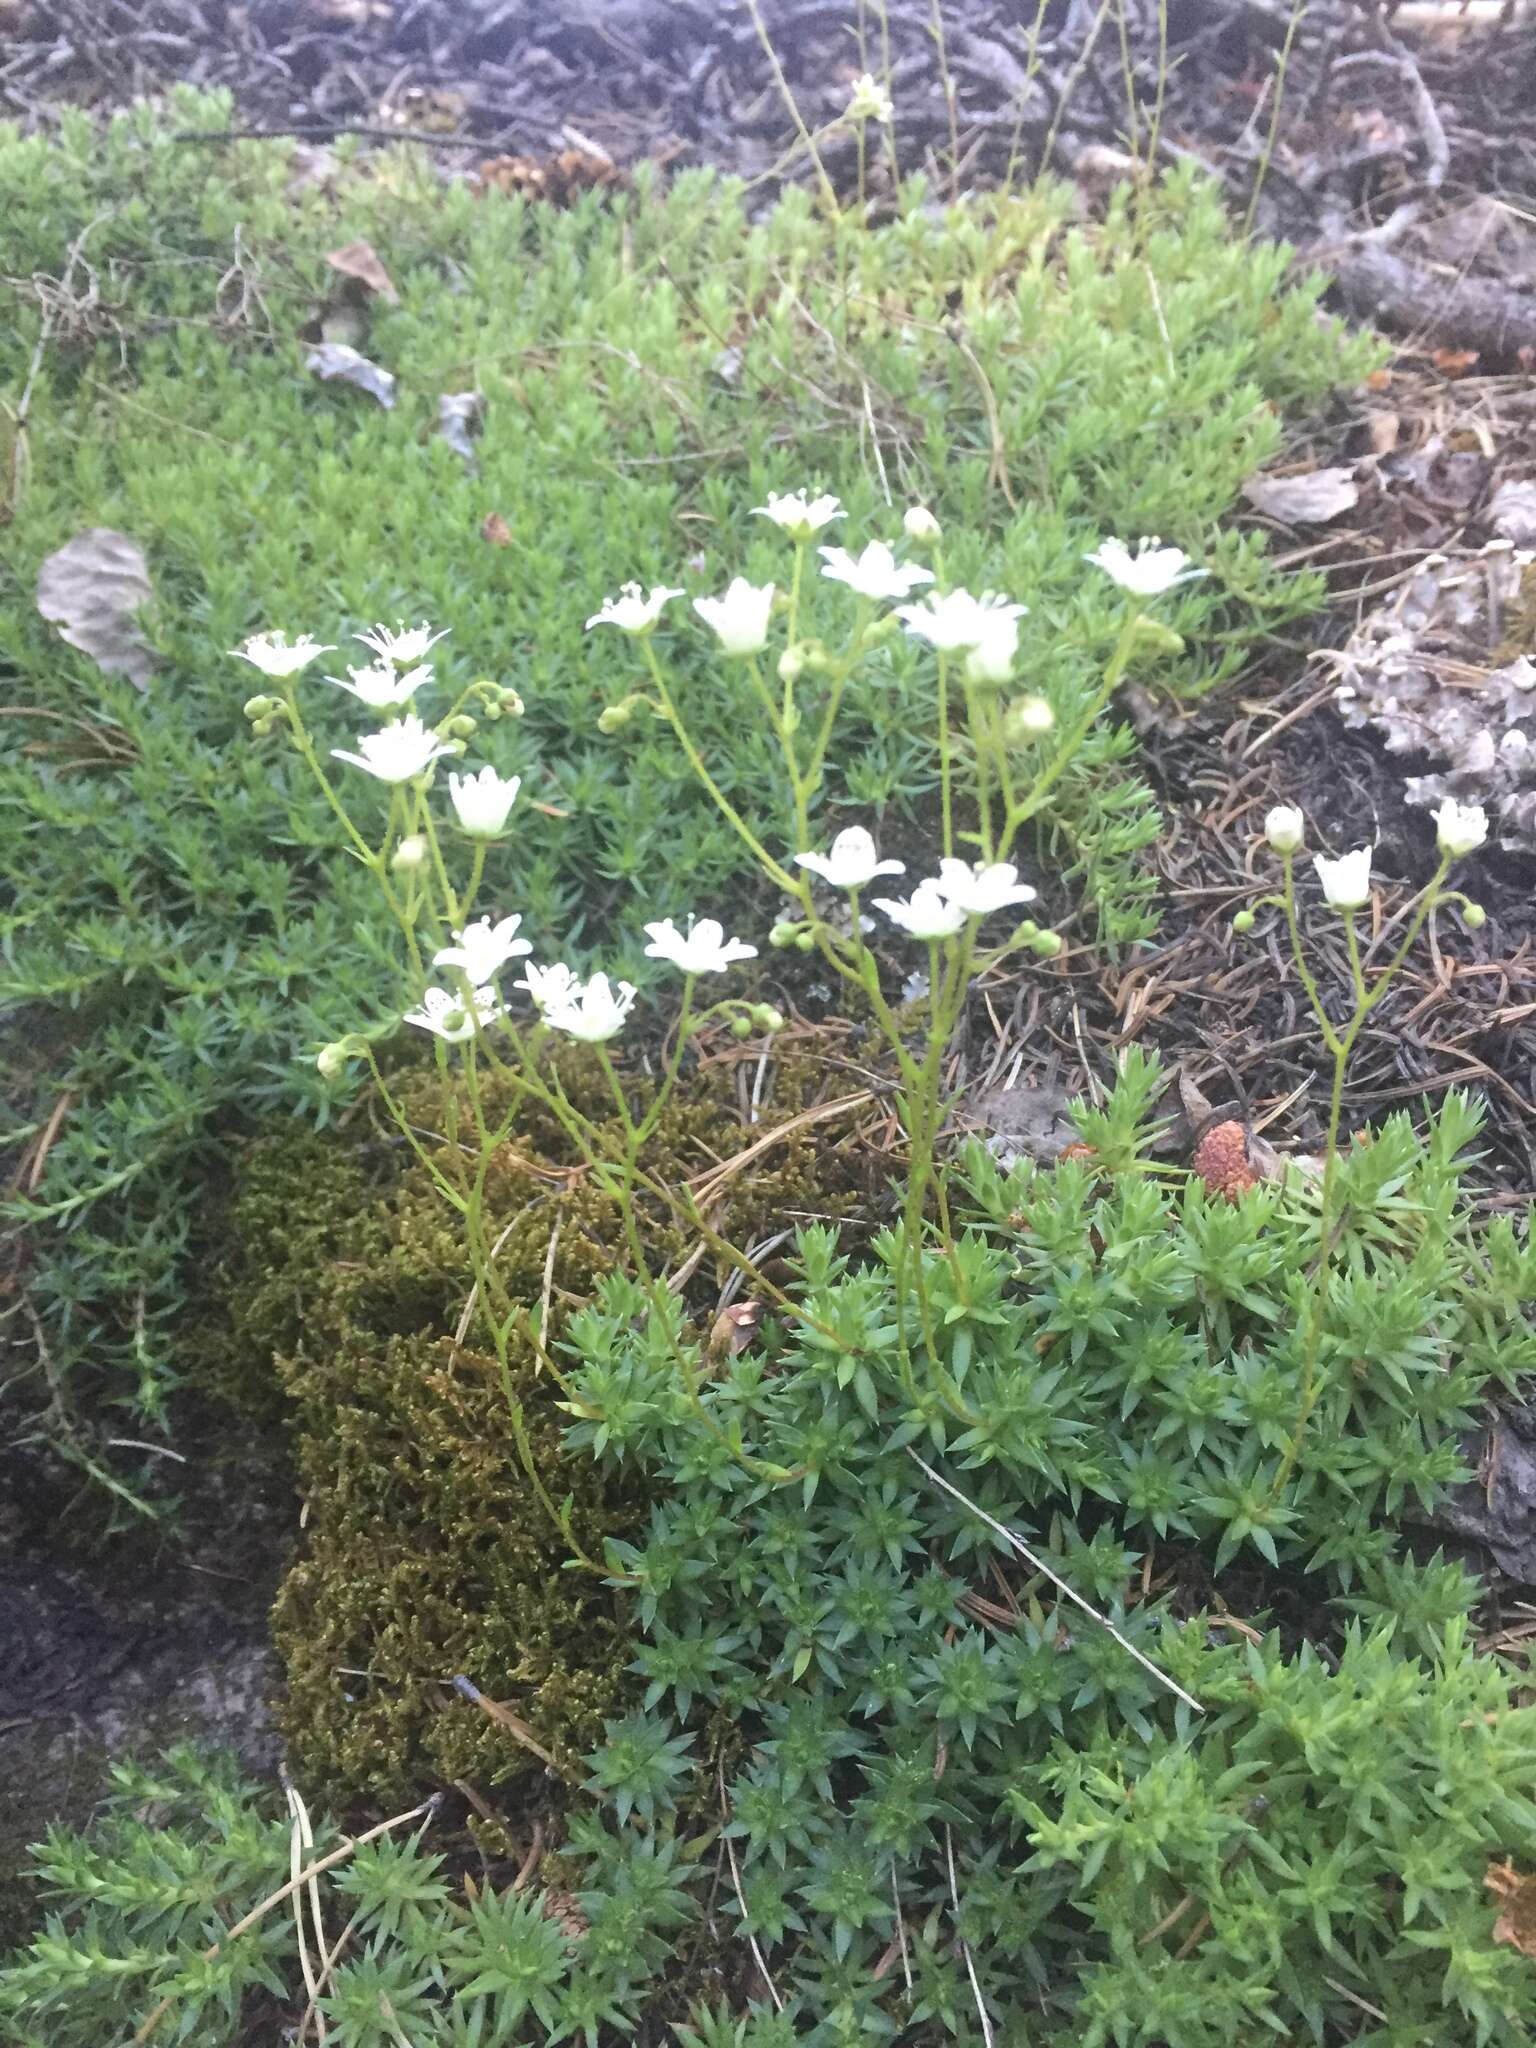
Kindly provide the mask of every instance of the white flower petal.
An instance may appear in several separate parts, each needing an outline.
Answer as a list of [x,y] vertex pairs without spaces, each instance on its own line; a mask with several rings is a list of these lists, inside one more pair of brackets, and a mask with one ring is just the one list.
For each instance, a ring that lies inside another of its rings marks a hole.
[[1439,851],[1452,858],[1463,857],[1481,847],[1487,839],[1488,823],[1484,807],[1477,805],[1463,805],[1454,798],[1448,796],[1435,814]]
[[897,610],[911,635],[927,640],[936,650],[949,653],[969,653],[1000,630],[1000,622],[1026,616],[1027,606],[1010,604],[990,592],[979,598],[964,590],[955,590]]
[[1335,859],[1314,855],[1314,863],[1329,906],[1342,911],[1358,909],[1368,903],[1371,886],[1371,865],[1374,849],[1370,844]]
[[389,784],[403,783],[424,772],[435,760],[452,751],[449,743],[443,741],[412,713],[403,718],[389,723],[379,732],[359,737],[357,754],[333,748],[334,757],[358,766],[377,779]]
[[804,490],[791,494],[769,492],[766,506],[753,508],[754,515],[768,518],[797,539],[807,539],[835,519],[844,516],[844,508],[835,496],[823,495],[811,500]]
[[922,565],[898,564],[890,547],[880,540],[867,543],[861,555],[854,557],[846,549],[823,546],[819,551],[823,559],[823,576],[846,584],[859,594],[878,602],[908,597],[914,589],[933,581],[933,573]]
[[664,960],[690,975],[721,972],[738,961],[756,957],[757,949],[735,937],[726,941],[721,923],[711,918],[692,923],[687,933],[680,931],[672,920],[649,923],[644,928],[651,941],[645,949],[647,956]]
[[1009,863],[970,863],[947,857],[941,860],[938,880],[922,886],[933,888],[966,916],[985,917],[1000,909],[1034,902],[1037,893],[1031,886],[1018,883],[1017,868]]
[[601,624],[611,624],[628,633],[637,634],[648,631],[654,626],[667,602],[683,594],[682,590],[655,585],[646,596],[637,581],[624,584],[618,596],[608,599],[598,611],[587,619],[585,628],[589,631]]
[[482,917],[452,934],[454,942],[433,955],[433,965],[458,968],[477,988],[489,984],[508,962],[531,952],[531,943],[516,936],[521,923],[520,914],[512,914],[493,926],[488,917]]
[[1086,553],[1084,558],[1099,567],[1124,589],[1138,597],[1154,597],[1179,584],[1206,575],[1206,570],[1189,566],[1189,557],[1176,547],[1161,547],[1157,536],[1140,540],[1135,556],[1119,539],[1107,538],[1096,550]]
[[807,852],[794,855],[795,863],[817,875],[835,889],[860,889],[880,875],[904,873],[904,863],[894,860],[878,860],[873,836],[863,826],[850,826],[835,836],[829,855]]
[[775,585],[754,586],[738,575],[720,598],[695,598],[693,608],[718,637],[723,652],[735,656],[746,656],[760,652],[766,644]]
[[961,906],[950,901],[941,893],[938,882],[931,878],[920,883],[909,900],[875,899],[877,906],[911,936],[920,940],[933,940],[952,936],[964,927],[967,914]]
[[430,648],[446,635],[447,629],[434,634],[429,625],[423,623],[413,627],[397,626],[392,629],[382,624],[354,637],[371,649],[379,660],[404,667],[419,663]]
[[612,986],[604,973],[595,973],[584,986],[575,980],[562,1000],[544,1004],[544,1020],[549,1026],[583,1042],[596,1043],[611,1039],[621,1030],[633,1004],[636,992],[633,985],[622,981]]
[[314,641],[306,634],[290,642],[285,632],[276,630],[250,637],[234,654],[258,667],[263,673],[274,679],[286,679],[302,671],[322,653],[335,650]]
[[474,775],[464,776],[450,773],[448,780],[450,798],[461,828],[472,837],[495,838],[501,834],[521,786],[521,778],[517,776],[503,778],[487,764]]

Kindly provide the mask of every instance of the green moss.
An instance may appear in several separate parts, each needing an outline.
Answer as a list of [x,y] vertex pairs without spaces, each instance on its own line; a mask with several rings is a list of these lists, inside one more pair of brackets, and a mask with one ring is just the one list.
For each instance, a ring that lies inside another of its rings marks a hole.
[[[278,1595],[274,1634],[289,1677],[283,1721],[298,1768],[334,1805],[356,1796],[393,1799],[441,1783],[552,1789],[546,1765],[498,1721],[452,1687],[458,1674],[524,1721],[568,1778],[634,1690],[622,1600],[594,1574],[575,1568],[517,1453],[499,1366],[478,1315],[454,1341],[473,1279],[456,1218],[413,1153],[387,1137],[346,1146],[288,1133],[253,1145],[241,1171],[227,1299],[238,1335],[225,1374],[249,1415],[271,1421],[277,1389],[295,1418],[304,1509],[304,1547]],[[553,1119],[532,1114],[492,1165],[486,1188],[487,1226],[509,1298],[535,1306],[549,1283],[554,1325],[622,1256],[623,1229],[613,1197],[596,1184]],[[584,1550],[600,1555],[605,1537],[632,1535],[649,1505],[642,1490],[561,1453],[559,1391],[523,1336],[510,1355],[511,1392],[523,1403],[536,1467],[550,1495],[571,1502],[572,1527]],[[846,1211],[857,1173],[846,1147],[816,1152],[805,1129],[770,1148],[728,1184],[718,1226],[738,1244],[776,1234],[789,1210]],[[734,1155],[763,1131],[744,1132],[723,1068],[682,1088],[648,1146],[647,1169],[669,1186]],[[643,1218],[644,1239],[657,1270],[680,1268],[696,1245],[659,1202]],[[601,1073],[582,1055],[563,1061],[563,1085],[587,1115],[608,1114]],[[407,1108],[421,1129],[442,1127],[435,1076],[403,1083]],[[719,1279],[707,1257],[694,1273],[700,1315],[710,1314]],[[793,1078],[779,1073],[777,1119],[800,1107]],[[435,1159],[448,1172],[453,1156],[444,1143]]]

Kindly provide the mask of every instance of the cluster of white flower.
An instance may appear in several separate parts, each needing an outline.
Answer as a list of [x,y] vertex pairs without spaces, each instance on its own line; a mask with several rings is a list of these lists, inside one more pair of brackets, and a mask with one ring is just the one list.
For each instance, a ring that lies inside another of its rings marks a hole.
[[[1312,859],[1328,905],[1344,913],[1362,908],[1370,899],[1374,846],[1367,844],[1336,858],[1315,854]],[[1447,861],[1464,857],[1484,845],[1489,825],[1483,806],[1465,805],[1448,796],[1435,814],[1438,849]],[[1270,808],[1265,819],[1265,837],[1270,849],[1288,859],[1303,850],[1305,843],[1305,818],[1298,807],[1283,805]]]
[[[939,874],[919,882],[908,900],[876,898],[875,902],[900,928],[919,940],[935,940],[955,936],[970,919],[980,920],[1004,908],[1033,903],[1036,890],[1019,882],[1016,867],[1007,862],[970,864],[949,856],[939,862]],[[878,859],[873,837],[864,827],[852,826],[837,834],[828,853],[799,853],[794,861],[838,890],[857,891],[881,875],[905,873],[902,861]]]
[[[1010,680],[1018,647],[1018,627],[1028,608],[986,591],[979,597],[961,588],[914,603],[900,603],[936,577],[923,565],[898,561],[891,546],[877,537],[857,555],[842,547],[821,546],[822,575],[874,603],[893,602],[908,633],[943,654],[964,656],[968,681],[1000,685]],[[694,598],[693,609],[716,634],[722,653],[751,658],[766,649],[777,585],[754,585],[738,575],[720,597]],[[1150,598],[1203,574],[1178,547],[1165,547],[1154,537],[1140,541],[1135,554],[1119,539],[1108,539],[1086,557],[1133,597]],[[830,494],[812,498],[805,490],[788,494],[769,493],[767,505],[753,509],[802,545],[831,522],[846,515],[840,501]],[[669,601],[685,594],[679,589],[655,585],[647,595],[633,582],[586,620],[587,628],[610,624],[636,636],[653,631]],[[940,524],[925,507],[913,506],[903,516],[903,533],[917,546],[939,538]]]
[[[943,654],[963,656],[968,681],[999,685],[1011,677],[1025,605],[957,589],[910,602],[914,592],[937,581],[933,569],[898,560],[891,546],[876,537],[857,555],[842,547],[820,546],[821,574],[872,604],[892,604],[907,633]],[[411,707],[435,679],[427,655],[442,635],[425,625],[380,627],[357,636],[373,659],[329,681],[372,711],[397,715],[332,756],[393,787],[419,781],[445,756],[459,756],[475,721],[460,714],[431,727]],[[467,1040],[508,1014],[496,983],[504,967],[532,952],[516,915],[467,923],[432,960],[458,977],[459,989],[430,986],[406,1021],[452,1043]],[[949,857],[905,899],[877,898],[876,903],[899,928],[920,941],[941,941],[1002,910],[1031,903],[1036,896],[1009,862],[971,863]],[[584,981],[562,962],[539,965],[528,959],[518,982],[547,1026],[588,1043],[612,1039],[622,1028],[636,999],[634,985],[599,972]],[[693,606],[727,656],[753,658],[766,647],[778,587],[737,576],[721,596],[695,598]],[[758,950],[706,918],[681,929],[671,920],[648,923],[646,956],[664,960],[689,977],[717,974]],[[1134,556],[1119,540],[1107,540],[1088,557],[1134,597],[1151,597],[1199,574],[1180,550],[1143,540]],[[448,775],[449,798],[462,832],[481,841],[502,837],[522,782],[485,765],[473,773]],[[837,890],[858,891],[880,876],[904,873],[902,862],[879,859],[871,833],[857,825],[838,833],[828,854],[798,851],[793,860]],[[633,635],[650,634],[682,589],[631,582],[586,620],[588,630],[607,624]],[[756,511],[803,547],[845,511],[836,496],[773,492]],[[288,683],[332,647],[272,630],[249,638],[237,654],[275,682]],[[413,830],[399,840],[389,865],[403,874],[423,866],[430,852],[429,838]],[[938,542],[940,524],[926,508],[914,505],[903,515],[903,535],[916,547]],[[290,700],[262,696],[245,706],[258,734],[294,711]],[[870,79],[860,79],[851,118],[887,120],[890,108]],[[1051,725],[1050,706],[1032,697],[1021,701],[1020,732],[1037,735]],[[783,1022],[769,1005],[754,1005],[750,1014],[767,1029]],[[321,1054],[322,1072],[335,1073],[344,1050],[340,1043]],[[522,707],[514,691],[501,691],[489,714]],[[1033,934],[1038,951],[1059,945],[1052,934]]]

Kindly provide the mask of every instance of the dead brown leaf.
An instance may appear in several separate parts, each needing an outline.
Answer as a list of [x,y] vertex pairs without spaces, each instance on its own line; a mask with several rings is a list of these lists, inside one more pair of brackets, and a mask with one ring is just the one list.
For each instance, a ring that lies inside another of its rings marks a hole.
[[104,674],[124,674],[136,688],[145,690],[159,663],[138,625],[137,614],[153,597],[144,551],[131,538],[110,529],[93,528],[80,532],[42,563],[37,577],[36,604],[40,616],[57,626],[64,641],[90,657]]
[[1243,496],[1258,512],[1287,524],[1321,524],[1330,521],[1356,505],[1360,492],[1351,467],[1338,466],[1318,469],[1289,477],[1260,475],[1250,478],[1242,487]]
[[529,1724],[505,1705],[486,1696],[467,1677],[459,1676],[453,1680],[454,1688],[475,1705],[489,1718],[509,1733],[519,1744],[541,1760],[557,1775],[561,1775],[561,1767],[555,1756],[540,1743]]
[[1449,379],[1455,379],[1465,374],[1479,362],[1479,353],[1475,350],[1439,348],[1432,352],[1430,359],[1434,367]]
[[399,305],[399,294],[373,247],[365,239],[358,239],[326,255],[325,262],[343,277],[355,281],[367,291],[380,297],[392,305]]
[[1370,413],[1367,423],[1368,435],[1373,453],[1379,456],[1393,453],[1397,448],[1401,433],[1402,418],[1395,410]]
[[1526,1956],[1536,1960],[1536,1873],[1518,1871],[1508,1863],[1491,1865],[1483,1877],[1486,1888],[1502,1902],[1502,1908],[1491,1937],[1495,1943],[1510,1945]]
[[481,527],[482,538],[497,548],[513,545],[514,537],[512,530],[503,516],[499,513],[493,511],[486,516]]

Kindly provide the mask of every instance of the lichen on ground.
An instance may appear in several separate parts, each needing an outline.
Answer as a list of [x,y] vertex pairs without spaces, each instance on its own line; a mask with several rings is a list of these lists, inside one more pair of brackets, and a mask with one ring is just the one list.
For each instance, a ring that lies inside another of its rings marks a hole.
[[[635,1687],[623,1595],[572,1559],[518,1456],[498,1364],[478,1316],[455,1338],[473,1278],[458,1219],[412,1152],[382,1131],[383,1143],[288,1133],[256,1142],[241,1166],[225,1292],[236,1339],[227,1367],[253,1417],[272,1423],[270,1360],[295,1422],[304,1538],[274,1607],[275,1638],[288,1680],[281,1716],[295,1770],[331,1802],[389,1799],[456,1782],[481,1794],[515,1781],[523,1806],[555,1790],[547,1764],[452,1683],[459,1676],[518,1717],[568,1780]],[[491,1164],[484,1201],[497,1270],[511,1298],[537,1307],[548,1287],[555,1344],[562,1315],[625,1258],[619,1211],[551,1116],[533,1111]],[[796,1213],[846,1214],[862,1188],[853,1154],[810,1126],[793,1130],[726,1183],[716,1227],[737,1245],[772,1236]],[[601,1556],[605,1538],[633,1534],[648,1508],[645,1494],[561,1453],[559,1391],[526,1332],[511,1341],[511,1391],[523,1404],[535,1465],[550,1496],[570,1503],[572,1531],[587,1554]],[[670,1187],[735,1154],[800,1108],[814,1080],[780,1067],[775,1111],[744,1132],[726,1067],[705,1070],[677,1092],[647,1146],[646,1171]],[[697,1249],[696,1240],[663,1203],[649,1203],[642,1231],[654,1272],[676,1269]],[[614,1113],[596,1062],[576,1052],[560,1062],[562,1084],[582,1112],[604,1121]],[[401,1082],[407,1113],[429,1134],[447,1122],[435,1075]],[[701,1314],[719,1286],[712,1255],[696,1271]]]

